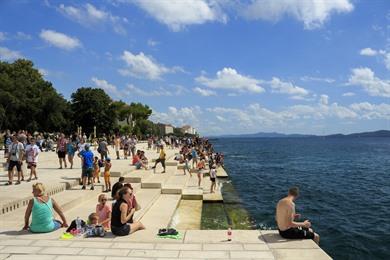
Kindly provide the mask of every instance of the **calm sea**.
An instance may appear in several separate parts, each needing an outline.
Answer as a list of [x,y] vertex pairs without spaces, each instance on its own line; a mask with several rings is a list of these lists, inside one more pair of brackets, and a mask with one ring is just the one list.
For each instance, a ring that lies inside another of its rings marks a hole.
[[244,205],[256,222],[259,229],[272,229],[276,228],[274,220],[275,206],[278,200],[284,196],[290,186],[299,186],[302,195],[296,202],[297,212],[302,214],[302,218],[311,220],[313,227],[321,236],[321,247],[335,259],[390,259],[390,139],[384,138],[221,138],[212,140],[216,150],[225,153],[225,166]]

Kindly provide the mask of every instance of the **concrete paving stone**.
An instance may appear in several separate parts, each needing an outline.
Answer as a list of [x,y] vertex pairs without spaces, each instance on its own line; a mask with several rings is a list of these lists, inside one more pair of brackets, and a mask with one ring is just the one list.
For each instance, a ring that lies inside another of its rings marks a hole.
[[134,249],[136,250],[131,250],[131,251],[128,255],[128,256],[143,257],[153,257],[172,258],[177,258],[179,255],[179,250],[148,250]]
[[260,251],[265,250],[263,251],[270,250],[267,244],[243,244],[244,250],[255,250]]
[[320,260],[328,260],[333,259],[328,255],[321,249],[303,249],[305,250],[299,249],[274,249],[273,251],[276,258],[276,259],[281,260],[313,260],[311,259]]
[[49,247],[45,248],[39,253],[46,254],[63,255],[77,255],[82,249],[83,248],[79,248],[61,247]]
[[[204,258],[178,258],[176,259],[185,260],[207,260]],[[168,258],[158,258],[155,260],[165,260]]]
[[[114,257],[108,256],[110,257],[106,257],[105,260],[155,260],[155,258],[148,258],[140,257],[142,258],[136,257]],[[163,259],[166,260],[166,258]]]
[[152,243],[122,243],[114,242],[111,248],[117,248],[117,249],[121,248],[128,249],[154,249],[155,245]]
[[8,259],[7,257],[7,260],[11,259],[12,260],[51,260],[56,258],[56,256],[54,255],[33,255],[27,254],[29,255],[10,255]]
[[155,249],[158,250],[202,250],[202,245],[200,244],[173,244],[157,243]]
[[11,255],[7,254],[0,254],[0,260],[9,259],[9,256]]
[[65,247],[69,246],[72,242],[71,241],[61,240],[40,240],[36,241],[33,241],[35,242],[31,244],[31,246],[35,246],[50,247]]
[[276,230],[262,230],[261,233],[263,238],[271,249],[275,248],[288,249],[292,248],[293,249],[299,248],[302,249],[317,249],[319,248],[317,244],[312,240],[301,240],[297,239],[297,240],[286,239],[281,237]]
[[167,239],[161,238],[157,236],[158,230],[158,228],[147,228],[147,229],[139,231],[136,232],[128,236],[116,237],[112,240],[115,242],[127,242],[148,243],[178,243],[182,242],[186,231],[178,230],[181,235],[181,239]]
[[103,260],[106,258],[103,256],[59,256],[54,260]]
[[259,231],[255,230],[233,230],[232,241],[227,242],[226,230],[187,230],[185,238],[185,243],[224,243],[228,244],[243,243],[252,243],[263,244],[264,242],[260,235]]
[[208,259],[214,259],[218,258],[227,259],[230,257],[228,251],[183,251],[185,250],[181,251],[179,257],[182,258]]
[[33,254],[38,252],[43,248],[41,247],[34,247],[16,246],[7,246],[0,250],[0,253],[18,254]]
[[220,251],[226,251],[243,250],[243,248],[242,244],[213,244],[209,243],[211,244],[203,244],[203,250],[206,251],[210,250],[211,251],[215,251],[213,250]]
[[275,259],[273,253],[270,251],[230,251],[230,254],[231,258],[251,259],[255,258],[264,259]]
[[16,239],[10,239],[6,240],[0,240],[0,246],[26,246],[31,244],[31,243],[35,241],[33,240]]
[[100,256],[126,256],[129,254],[130,250],[126,249],[108,249],[90,248],[85,248],[78,254],[82,255],[95,256],[93,255]]
[[87,248],[110,248],[112,244],[111,242],[107,241],[99,241],[94,242],[80,241],[74,241],[70,246],[70,247]]

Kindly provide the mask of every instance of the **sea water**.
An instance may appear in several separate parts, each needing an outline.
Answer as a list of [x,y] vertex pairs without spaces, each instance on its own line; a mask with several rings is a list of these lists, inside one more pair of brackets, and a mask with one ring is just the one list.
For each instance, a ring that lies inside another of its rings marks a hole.
[[[313,227],[321,236],[321,247],[335,259],[390,259],[390,139],[384,138],[221,138],[211,140],[216,150],[225,154],[225,168],[229,175],[240,200],[240,208],[234,203],[229,205],[241,212],[241,207],[247,210],[255,222],[256,227],[262,229],[276,229],[274,218],[276,202],[285,196],[289,187],[296,186],[300,187],[301,195],[296,202],[296,211],[302,215],[302,220],[309,219],[312,223]],[[228,204],[204,205],[204,215],[216,214],[220,216],[230,210]],[[215,220],[214,227],[225,228],[228,224],[229,219]],[[247,227],[249,221],[247,214],[239,214],[238,219],[242,215],[242,222]],[[202,223],[203,228],[213,228],[213,223]]]

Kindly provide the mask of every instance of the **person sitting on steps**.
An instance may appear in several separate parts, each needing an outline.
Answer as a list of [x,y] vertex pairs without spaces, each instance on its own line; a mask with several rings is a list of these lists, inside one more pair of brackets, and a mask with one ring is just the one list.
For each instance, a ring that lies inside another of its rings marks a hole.
[[287,197],[284,198],[279,201],[276,208],[276,221],[279,229],[279,233],[283,238],[292,239],[311,239],[318,244],[320,240],[320,236],[311,229],[311,224],[309,220],[305,220],[304,222],[296,222],[295,219],[300,217],[300,214],[296,214],[295,209],[295,205],[294,201],[299,197],[299,191],[298,187],[293,187],[289,189]]

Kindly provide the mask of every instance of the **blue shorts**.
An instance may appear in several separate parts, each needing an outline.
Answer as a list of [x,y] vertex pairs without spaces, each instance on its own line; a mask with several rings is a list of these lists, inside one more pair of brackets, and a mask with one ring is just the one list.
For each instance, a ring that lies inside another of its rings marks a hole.
[[54,228],[53,231],[58,229],[61,228],[62,224],[58,221],[57,220],[53,220],[54,224]]
[[136,170],[137,169],[141,169],[142,163],[140,162],[139,162],[135,163]]

